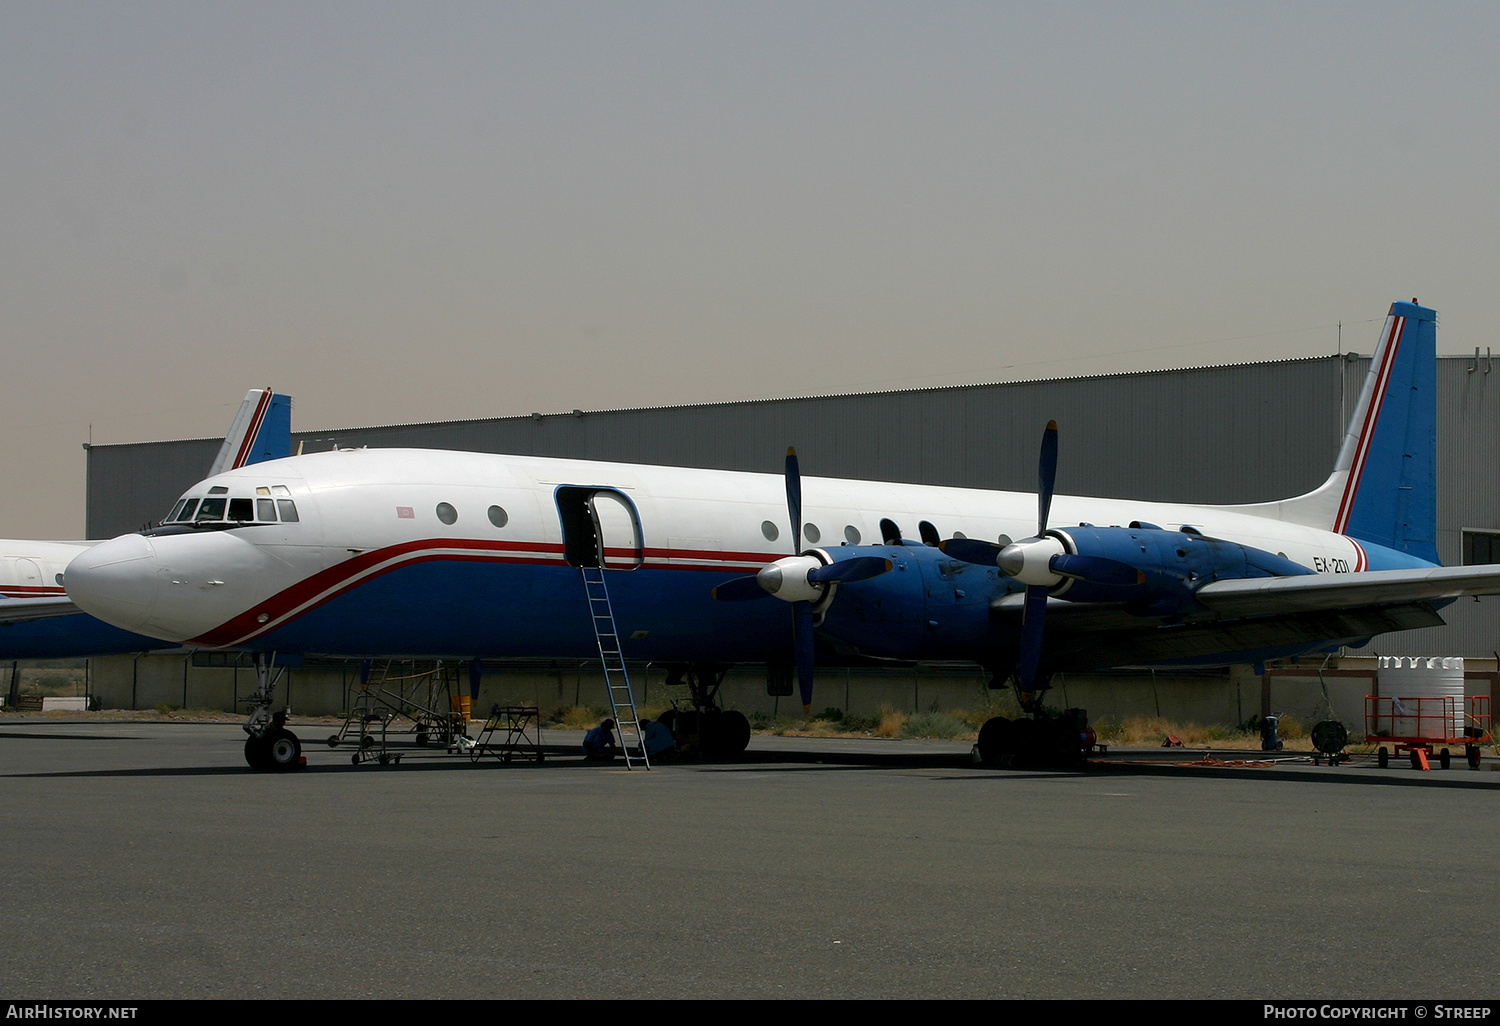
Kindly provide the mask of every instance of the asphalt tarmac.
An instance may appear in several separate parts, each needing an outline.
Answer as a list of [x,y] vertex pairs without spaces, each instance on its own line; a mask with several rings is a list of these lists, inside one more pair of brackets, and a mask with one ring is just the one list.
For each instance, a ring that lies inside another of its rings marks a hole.
[[542,766],[413,751],[398,765],[351,765],[348,750],[307,743],[308,768],[284,776],[249,773],[236,725],[69,723],[1,720],[0,999],[590,997],[1477,999],[1495,998],[1500,775],[1494,764],[1423,773],[1395,765],[1192,767],[1193,754],[1119,753],[1081,772],[976,769],[966,763],[967,743],[756,738],[741,763],[664,765],[645,773],[574,758],[579,734],[547,734],[553,754]]

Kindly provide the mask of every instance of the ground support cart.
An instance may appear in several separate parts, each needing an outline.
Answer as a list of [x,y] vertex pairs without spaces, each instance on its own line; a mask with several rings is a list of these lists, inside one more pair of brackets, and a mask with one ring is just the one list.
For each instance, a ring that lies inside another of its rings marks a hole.
[[353,745],[352,764],[372,761],[399,764],[405,751],[442,747],[453,753],[466,745],[467,714],[462,705],[468,696],[458,694],[453,677],[440,662],[423,669],[420,665],[389,662],[376,669],[368,662],[362,665],[358,681],[346,690],[346,719],[340,730],[328,738],[328,746]]
[[517,760],[543,762],[544,754],[542,749],[538,706],[505,706],[495,705],[481,731],[477,742],[469,752],[472,761],[478,762],[484,754],[492,754],[507,764]]
[[1408,758],[1413,768],[1428,769],[1434,757],[1443,770],[1450,767],[1452,749],[1462,747],[1468,767],[1477,768],[1481,761],[1481,744],[1492,743],[1489,696],[1388,697],[1370,695],[1365,698],[1366,733],[1368,742],[1378,745],[1377,760],[1379,767],[1386,768],[1392,755]]

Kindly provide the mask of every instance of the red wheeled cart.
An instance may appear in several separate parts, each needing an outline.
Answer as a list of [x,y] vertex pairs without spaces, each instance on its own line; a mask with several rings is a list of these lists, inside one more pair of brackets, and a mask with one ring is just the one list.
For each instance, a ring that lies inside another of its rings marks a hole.
[[1376,757],[1381,768],[1388,766],[1392,751],[1399,758],[1406,755],[1414,768],[1428,769],[1435,751],[1440,768],[1449,769],[1452,748],[1463,747],[1468,765],[1477,769],[1481,760],[1480,745],[1491,742],[1490,696],[1390,697],[1369,695],[1365,700],[1366,735],[1369,742],[1379,745]]

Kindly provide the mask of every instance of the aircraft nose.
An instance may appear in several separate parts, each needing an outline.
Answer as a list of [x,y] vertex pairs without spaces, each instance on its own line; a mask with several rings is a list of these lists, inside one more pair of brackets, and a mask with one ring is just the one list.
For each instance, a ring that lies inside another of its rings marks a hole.
[[126,535],[93,546],[76,556],[64,570],[63,583],[67,594],[79,608],[102,621],[127,630],[140,631],[152,616],[160,590],[157,555],[150,539],[140,535]]

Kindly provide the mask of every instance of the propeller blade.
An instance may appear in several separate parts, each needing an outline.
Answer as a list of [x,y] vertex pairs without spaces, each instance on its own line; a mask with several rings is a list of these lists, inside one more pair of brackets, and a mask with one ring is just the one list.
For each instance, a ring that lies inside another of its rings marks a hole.
[[814,582],[826,582],[835,581],[848,583],[876,577],[893,569],[893,561],[880,557],[854,557],[814,569],[808,573],[807,580]]
[[788,447],[785,466],[786,490],[789,516],[791,523],[794,555],[802,555],[802,505],[799,463],[794,448]]
[[750,600],[768,597],[770,593],[761,586],[756,576],[749,576],[732,579],[714,588],[711,593],[713,598],[724,601],[739,601]]
[[794,621],[794,643],[796,671],[804,712],[810,714],[811,708],[814,665],[814,617],[812,603],[804,601],[793,603]]
[[1034,692],[1041,655],[1048,588],[1043,585],[1032,585],[1027,587],[1022,624],[1019,670],[1020,694],[1024,705]]
[[940,542],[938,546],[945,554],[964,562],[988,566],[995,566],[1001,547],[993,543],[980,540],[963,538],[950,538]]
[[1054,573],[1103,585],[1131,586],[1144,583],[1145,573],[1132,566],[1109,558],[1065,553],[1052,558],[1048,565]]
[[1039,489],[1038,494],[1039,508],[1037,537],[1041,537],[1045,534],[1054,490],[1058,457],[1058,433],[1056,421],[1049,421],[1043,436],[1039,461]]

